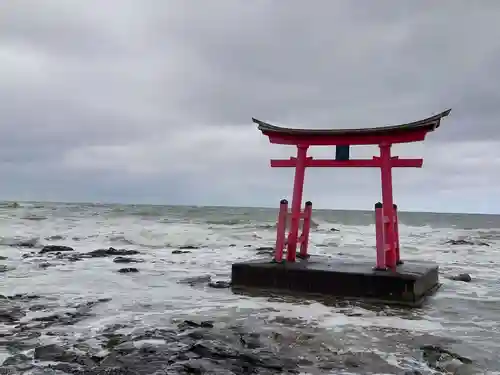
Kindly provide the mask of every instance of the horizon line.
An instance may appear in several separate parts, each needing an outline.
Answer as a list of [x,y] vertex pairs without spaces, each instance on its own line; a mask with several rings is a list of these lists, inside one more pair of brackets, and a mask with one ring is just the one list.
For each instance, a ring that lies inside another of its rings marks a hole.
[[[148,203],[135,203],[113,202],[106,202],[98,201],[94,202],[90,201],[62,201],[40,200],[12,200],[9,199],[5,200],[0,200],[0,202],[9,203],[40,203],[63,204],[81,204],[104,205],[153,206],[178,207],[195,207],[218,208],[243,208],[266,209],[278,209],[278,207],[270,206],[247,206],[225,205],[219,205],[209,204],[205,205],[193,204],[170,204]],[[413,211],[399,210],[397,211],[403,213],[426,214],[457,215],[472,215],[495,216],[500,216],[500,213],[467,212],[444,212],[428,211]],[[343,211],[366,212],[372,212],[372,210],[366,209],[349,209],[317,208],[313,209],[317,211]]]

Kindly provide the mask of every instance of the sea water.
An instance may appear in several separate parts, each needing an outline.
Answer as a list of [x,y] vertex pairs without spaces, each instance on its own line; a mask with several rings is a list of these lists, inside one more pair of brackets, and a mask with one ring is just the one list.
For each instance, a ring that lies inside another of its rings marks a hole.
[[[259,257],[256,248],[274,245],[277,210],[256,208],[195,207],[45,203],[30,202],[14,206],[6,204],[0,207],[0,255],[7,258],[0,262],[8,269],[0,274],[0,295],[24,294],[41,295],[51,299],[53,310],[64,309],[80,301],[104,299],[108,302],[96,305],[88,317],[70,326],[59,327],[67,339],[92,340],[104,327],[119,323],[143,327],[167,326],[173,318],[200,317],[221,322],[239,322],[265,330],[293,330],[295,325],[312,329],[320,336],[324,345],[342,345],[346,350],[376,353],[387,361],[403,368],[428,369],[418,352],[418,346],[454,339],[456,349],[490,371],[500,371],[500,339],[500,266],[500,216],[455,214],[399,213],[402,258],[437,262],[440,266],[442,289],[421,309],[377,308],[353,304],[334,306],[315,301],[274,297],[252,297],[233,294],[230,289],[218,289],[182,281],[190,278],[205,277],[214,280],[230,280],[231,263]],[[314,210],[313,215],[314,224],[310,237],[310,253],[348,259],[375,258],[375,231],[372,212]],[[144,262],[130,265],[115,264],[112,257],[94,258],[71,263],[62,258],[47,260],[24,256],[50,244],[69,246],[82,253],[108,247],[139,250]],[[448,276],[469,273],[473,280],[468,283],[450,280]],[[127,275],[115,271],[125,266],[134,266],[141,272]],[[45,313],[35,309],[23,318],[25,323]],[[0,363],[11,354],[0,342]],[[57,335],[39,337],[40,343],[57,340]],[[462,239],[468,241],[461,245],[452,245],[446,241]],[[174,254],[175,249],[191,246],[189,252]],[[8,323],[0,323],[0,333],[11,329]]]

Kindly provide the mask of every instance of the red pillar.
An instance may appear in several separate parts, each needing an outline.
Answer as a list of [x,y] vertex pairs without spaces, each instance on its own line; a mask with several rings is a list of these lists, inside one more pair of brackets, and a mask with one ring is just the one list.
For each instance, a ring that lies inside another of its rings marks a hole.
[[381,171],[382,193],[384,221],[384,233],[386,248],[386,264],[388,268],[396,268],[395,240],[394,225],[393,194],[392,183],[391,150],[391,144],[380,144]]
[[288,217],[288,200],[284,199],[280,201],[280,206],[278,215],[277,226],[277,234],[275,248],[275,256],[274,260],[277,262],[281,262],[283,257],[283,253],[285,241],[286,231],[286,225]]
[[396,204],[393,205],[394,209],[394,229],[395,243],[395,247],[396,265],[400,265],[404,263],[400,258],[400,252],[399,231],[399,226],[398,209]]
[[376,265],[375,270],[386,270],[386,255],[385,246],[384,233],[383,206],[381,202],[377,202],[375,205],[375,216],[376,238]]
[[308,200],[305,204],[302,231],[302,236],[303,238],[301,244],[299,257],[302,259],[306,259],[309,257],[308,252],[308,246],[310,231],[312,211],[312,202]]
[[294,262],[296,259],[296,253],[301,210],[303,190],[308,146],[298,145],[297,148],[297,160],[296,164],[294,182],[291,215],[290,231],[289,232],[287,248],[287,261]]

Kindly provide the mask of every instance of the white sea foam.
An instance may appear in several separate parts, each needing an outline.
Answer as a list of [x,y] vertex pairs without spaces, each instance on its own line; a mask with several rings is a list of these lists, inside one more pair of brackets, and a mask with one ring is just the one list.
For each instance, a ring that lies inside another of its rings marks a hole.
[[[260,298],[241,297],[228,291],[177,283],[184,278],[205,275],[224,280],[230,276],[230,264],[234,261],[256,257],[255,247],[273,245],[274,239],[273,218],[269,219],[269,228],[246,225],[227,226],[191,220],[168,222],[135,216],[107,217],[101,214],[91,216],[87,214],[65,217],[50,217],[50,212],[36,213],[47,220],[26,220],[23,214],[14,219],[4,217],[0,225],[1,255],[9,257],[6,264],[16,269],[1,275],[0,294],[10,295],[20,293],[56,295],[62,306],[80,301],[111,297],[110,302],[97,305],[93,310],[96,315],[69,327],[76,334],[91,336],[108,325],[120,322],[133,323],[138,326],[164,324],[172,317],[192,315],[239,319],[248,319],[252,316],[269,321],[278,316],[299,319],[304,322],[333,332],[355,335],[359,339],[353,341],[362,349],[365,337],[362,333],[369,329],[373,346],[383,337],[375,332],[382,329],[398,329],[424,334],[432,333],[467,340],[473,331],[477,333],[476,341],[483,340],[486,348],[498,348],[495,338],[500,332],[500,324],[497,319],[498,310],[492,312],[483,303],[500,302],[500,268],[496,267],[500,259],[500,236],[494,237],[498,230],[459,230],[451,228],[436,228],[429,225],[414,226],[400,225],[401,246],[403,258],[436,261],[441,265],[443,288],[418,315],[386,316],[358,307],[346,315],[344,310],[319,303],[301,304]],[[21,255],[33,250],[8,246],[18,239],[39,238],[41,243],[55,243],[70,246],[81,252],[112,246],[140,250],[145,262],[134,265],[141,270],[138,274],[123,275],[114,271],[121,267],[109,258],[100,258],[71,263],[61,262],[47,269],[39,268],[36,261],[22,259]],[[349,225],[317,219],[318,227],[310,234],[311,253],[348,258],[375,258],[375,237],[373,225]],[[444,243],[449,239],[455,239],[459,236],[480,236],[487,237],[490,246],[451,246]],[[470,284],[448,280],[445,275],[471,273],[473,280]],[[172,249],[188,245],[198,247],[188,254],[172,254]],[[64,240],[44,240],[50,236],[63,236]],[[0,351],[0,364],[5,353]]]

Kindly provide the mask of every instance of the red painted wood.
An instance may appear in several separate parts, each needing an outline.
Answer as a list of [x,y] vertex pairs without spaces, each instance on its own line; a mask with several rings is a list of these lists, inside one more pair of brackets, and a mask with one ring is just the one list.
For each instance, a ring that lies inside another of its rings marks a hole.
[[281,262],[283,258],[283,254],[285,243],[286,230],[286,226],[288,214],[288,201],[283,199],[280,203],[280,207],[278,215],[277,226],[277,234],[275,248],[275,258],[274,258],[276,262]]
[[[380,158],[376,157],[373,159],[364,159],[341,161],[325,159],[314,159],[310,156],[306,161],[306,167],[319,167],[330,168],[335,167],[339,168],[350,167],[358,167],[362,168],[369,167],[374,167],[381,168],[381,163]],[[406,159],[392,158],[390,162],[391,167],[406,167],[421,168],[423,164],[423,159]],[[297,164],[297,159],[293,157],[287,160],[285,159],[275,159],[271,160],[271,167],[278,168],[294,168]]]
[[[440,114],[427,119],[408,124],[381,130],[373,129],[359,129],[352,131],[345,130],[340,131],[320,132],[316,130],[307,131],[303,129],[296,130],[276,127],[254,119],[259,125],[259,129],[269,138],[270,144],[295,145],[297,149],[297,157],[288,159],[277,159],[271,160],[271,167],[286,168],[295,168],[292,207],[290,215],[291,221],[287,242],[287,261],[295,262],[298,239],[299,219],[310,220],[310,212],[301,212],[301,206],[305,173],[306,168],[310,167],[337,168],[350,167],[367,168],[380,168],[381,172],[382,196],[383,203],[381,208],[376,209],[377,243],[377,267],[381,269],[385,266],[393,268],[399,263],[399,238],[397,218],[397,211],[393,209],[392,168],[405,167],[421,168],[423,164],[423,159],[391,157],[391,148],[392,144],[424,141],[427,133],[435,130],[439,125],[440,118],[449,115],[450,109]],[[307,149],[311,146],[342,146],[345,145],[378,145],[380,149],[380,155],[369,159],[347,160],[315,159],[307,156]],[[307,240],[304,236],[300,241],[302,246],[301,255],[307,254]],[[303,234],[308,236],[309,227],[305,222]],[[276,259],[280,259],[282,255],[276,250]],[[278,233],[277,249],[281,238]],[[278,232],[284,230],[279,227]]]
[[301,234],[302,240],[300,246],[300,256],[303,260],[308,257],[308,247],[310,231],[311,218],[312,214],[312,206],[311,202],[306,202],[304,210],[304,214],[302,230],[302,236]]
[[303,189],[306,167],[305,165],[307,157],[307,147],[301,146],[297,146],[297,161],[295,169],[295,174],[293,192],[291,214],[290,229],[288,237],[287,250],[287,261],[295,262],[296,257],[296,253],[299,227],[301,212]]
[[382,191],[384,223],[384,235],[386,250],[386,267],[394,269],[396,266],[396,260],[394,220],[393,200],[391,154],[391,144],[384,144],[379,146],[380,148],[381,174]]
[[378,202],[375,206],[375,217],[376,239],[376,269],[381,270],[386,270],[386,256],[384,234],[384,225],[383,214],[382,203]]
[[397,134],[399,133],[387,135],[361,136],[320,136],[284,135],[280,134],[263,132],[264,135],[268,136],[271,143],[276,144],[293,145],[316,146],[352,145],[377,145],[382,143],[386,143],[390,144],[423,141],[427,133],[426,129],[417,131]]

